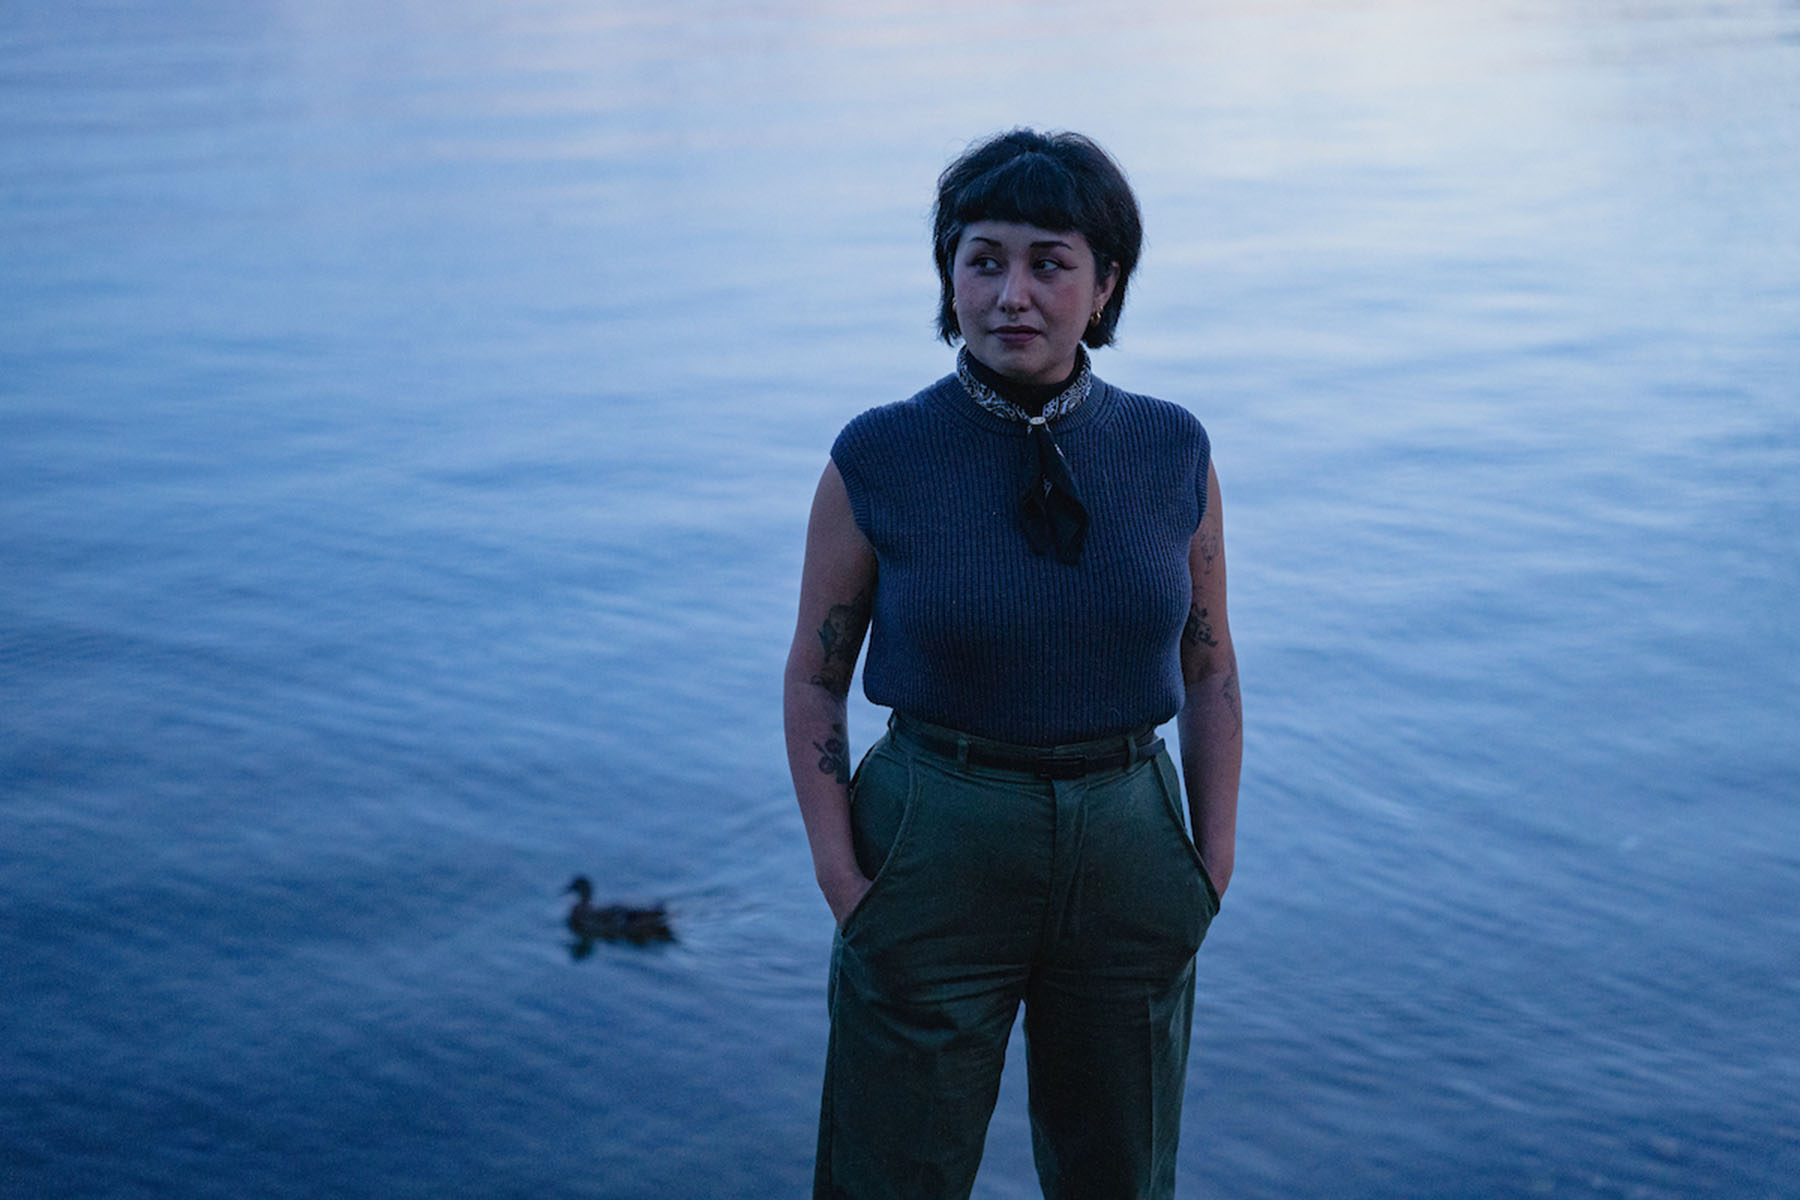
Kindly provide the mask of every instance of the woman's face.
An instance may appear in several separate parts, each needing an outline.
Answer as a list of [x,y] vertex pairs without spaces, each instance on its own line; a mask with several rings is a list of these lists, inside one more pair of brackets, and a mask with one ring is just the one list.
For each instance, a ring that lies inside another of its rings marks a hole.
[[1105,279],[1097,278],[1093,253],[1083,233],[1057,232],[1011,222],[983,221],[970,224],[961,235],[952,265],[954,306],[961,333],[972,355],[994,371],[1021,382],[1056,384],[1073,372],[1078,344],[1093,314],[1104,306],[1112,291],[1114,270]]

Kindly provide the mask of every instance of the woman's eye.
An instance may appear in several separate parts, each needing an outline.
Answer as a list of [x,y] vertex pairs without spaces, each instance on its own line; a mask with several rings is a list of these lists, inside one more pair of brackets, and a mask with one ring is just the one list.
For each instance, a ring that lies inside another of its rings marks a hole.
[[1063,269],[1063,265],[1060,261],[1053,259],[1040,259],[1037,264],[1037,269],[1046,272]]

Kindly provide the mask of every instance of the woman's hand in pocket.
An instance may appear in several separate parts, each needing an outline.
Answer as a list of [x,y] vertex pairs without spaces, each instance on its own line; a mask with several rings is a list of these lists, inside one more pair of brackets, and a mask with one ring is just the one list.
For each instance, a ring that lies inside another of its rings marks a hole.
[[872,881],[859,872],[828,884],[821,882],[821,889],[830,908],[837,927],[841,930],[846,920],[869,889]]

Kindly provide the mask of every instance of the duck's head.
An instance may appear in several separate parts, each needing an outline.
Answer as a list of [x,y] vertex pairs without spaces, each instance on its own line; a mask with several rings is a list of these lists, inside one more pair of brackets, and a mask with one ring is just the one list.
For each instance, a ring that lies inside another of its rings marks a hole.
[[575,893],[582,902],[591,902],[593,891],[591,883],[585,875],[577,875],[563,891]]

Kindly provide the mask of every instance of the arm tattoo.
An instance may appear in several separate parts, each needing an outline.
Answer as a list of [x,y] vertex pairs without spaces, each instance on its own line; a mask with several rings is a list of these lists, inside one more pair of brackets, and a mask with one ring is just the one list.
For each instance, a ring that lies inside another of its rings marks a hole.
[[1215,647],[1219,644],[1213,634],[1211,623],[1207,620],[1208,611],[1195,604],[1191,609],[1182,635],[1184,643],[1189,646],[1203,645]]
[[834,776],[837,782],[847,785],[850,780],[849,751],[845,726],[841,723],[835,723],[831,726],[833,735],[822,742],[814,742],[815,747],[821,754],[817,767],[821,773]]
[[1235,733],[1240,736],[1243,731],[1243,720],[1240,691],[1237,672],[1234,670],[1223,683],[1221,691],[1222,697],[1235,722]]
[[818,632],[823,652],[823,662],[811,682],[839,697],[847,696],[854,670],[857,653],[870,615],[871,598],[867,591],[862,591],[848,604],[837,604],[832,606]]
[[1203,560],[1209,565],[1217,558],[1222,548],[1220,535],[1215,532],[1208,532],[1201,539],[1199,550]]

